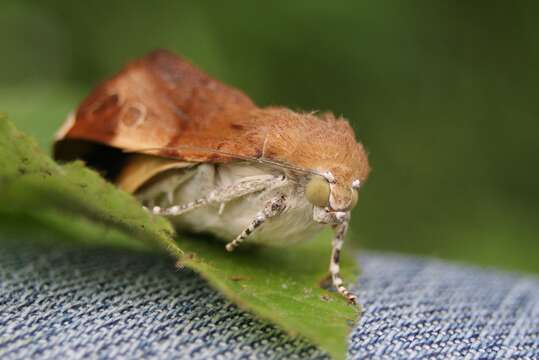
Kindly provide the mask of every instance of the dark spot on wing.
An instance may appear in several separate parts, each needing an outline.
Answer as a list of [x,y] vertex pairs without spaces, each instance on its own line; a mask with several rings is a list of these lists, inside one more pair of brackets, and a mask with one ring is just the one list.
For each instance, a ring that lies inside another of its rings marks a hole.
[[229,125],[231,126],[230,127],[235,130],[243,130],[244,128],[244,126],[240,124],[237,124],[233,123]]
[[107,117],[111,113],[117,111],[118,109],[119,96],[117,94],[113,94],[108,96],[101,101],[97,103],[92,112],[93,117]]

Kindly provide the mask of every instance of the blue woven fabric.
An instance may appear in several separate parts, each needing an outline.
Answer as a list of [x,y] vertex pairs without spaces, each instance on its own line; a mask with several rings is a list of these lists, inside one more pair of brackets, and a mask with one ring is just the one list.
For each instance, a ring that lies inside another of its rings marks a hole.
[[361,257],[365,275],[360,279],[361,287],[359,291],[366,310],[351,339],[350,352],[352,358],[388,358],[523,359],[539,359],[539,279],[485,270],[465,266],[448,264],[441,261],[373,254]]
[[[258,358],[323,358],[324,354],[300,339],[292,339],[273,327],[236,308],[189,270],[175,271],[169,260],[158,256],[101,249],[60,249],[40,250],[22,244],[15,246],[3,246],[0,252],[0,359],[107,358],[122,359],[148,358],[217,359]],[[522,359],[539,359],[539,283],[537,279],[449,264],[433,260],[369,253],[360,257],[364,273],[356,290],[365,307],[365,313],[351,335],[349,355],[352,359],[413,358]]]

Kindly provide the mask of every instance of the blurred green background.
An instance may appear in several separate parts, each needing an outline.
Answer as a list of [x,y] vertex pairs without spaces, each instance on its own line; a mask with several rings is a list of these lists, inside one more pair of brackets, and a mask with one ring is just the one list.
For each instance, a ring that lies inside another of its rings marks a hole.
[[538,2],[464,1],[345,1],[273,2],[147,1],[2,1],[0,5],[0,108],[23,130],[34,135],[43,146],[49,146],[53,132],[88,91],[101,80],[117,71],[125,62],[156,48],[167,48],[182,54],[213,76],[246,92],[260,105],[285,105],[294,109],[331,110],[350,119],[369,152],[374,172],[360,195],[360,205],[355,212],[351,240],[365,248],[424,254],[500,268],[539,272],[539,192],[538,188],[539,126],[539,41]]

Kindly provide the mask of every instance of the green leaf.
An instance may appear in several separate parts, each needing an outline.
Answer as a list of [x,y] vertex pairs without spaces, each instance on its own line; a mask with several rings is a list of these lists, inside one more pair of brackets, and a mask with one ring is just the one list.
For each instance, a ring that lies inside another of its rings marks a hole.
[[[171,226],[164,218],[153,216],[146,212],[132,196],[119,190],[79,162],[61,166],[45,155],[29,137],[19,132],[5,119],[0,118],[0,217],[3,224],[0,229],[7,232],[7,221],[15,233],[25,231],[22,219],[28,219],[64,235],[69,239],[93,246],[119,246],[142,251],[162,249],[178,260],[179,265],[193,269],[238,306],[274,323],[293,336],[301,336],[313,342],[336,358],[343,358],[346,354],[348,334],[358,316],[358,310],[348,304],[337,294],[321,288],[319,284],[326,274],[330,251],[331,234],[327,232],[308,244],[286,248],[244,246],[231,254],[225,251],[224,242],[201,237],[176,237]],[[342,268],[345,277],[357,273],[355,262],[346,256],[345,250]]]
[[[250,310],[261,317],[278,324],[292,335],[301,335],[317,344],[337,358],[344,357],[347,347],[347,338],[360,312],[345,302],[343,298],[320,287],[320,282],[327,274],[327,265],[329,261],[331,234],[326,232],[310,243],[288,248],[260,248],[238,249],[232,254],[225,253],[223,243],[200,239],[196,241],[179,241],[186,254],[182,263],[200,273],[215,288],[241,307]],[[341,271],[348,275],[355,273],[354,261],[345,257]]]
[[[173,229],[167,221],[161,218],[153,217],[143,210],[136,200],[129,195],[118,190],[80,162],[76,162],[61,166],[44,154],[30,138],[19,132],[4,118],[0,118],[0,212],[25,214],[41,222],[48,223],[62,232],[72,232],[74,239],[93,244],[106,244],[126,246],[139,249],[151,249],[159,246],[175,256],[181,256],[181,251],[172,237]],[[90,223],[102,229],[101,235],[88,238],[80,228],[87,227]]]

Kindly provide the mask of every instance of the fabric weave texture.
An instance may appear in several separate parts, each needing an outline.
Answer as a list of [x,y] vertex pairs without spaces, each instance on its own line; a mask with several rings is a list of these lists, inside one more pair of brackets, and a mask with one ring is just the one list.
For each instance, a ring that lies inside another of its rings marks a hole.
[[[46,250],[18,244],[1,248],[0,257],[0,359],[77,359],[81,358],[122,359],[156,358],[161,359],[310,359],[327,357],[323,352],[301,339],[291,338],[272,326],[237,308],[208,286],[199,276],[188,270],[176,271],[169,260],[159,256],[106,249],[55,248]],[[367,252],[359,258],[364,274],[354,288],[365,308],[363,316],[352,332],[349,342],[349,359],[539,359],[539,279],[451,264],[435,260]]]

